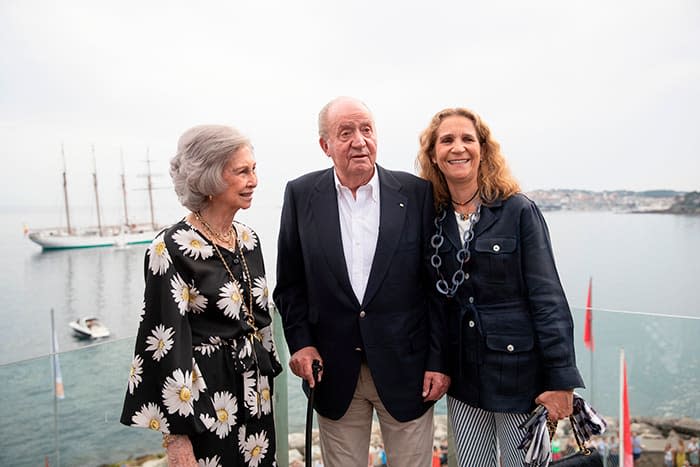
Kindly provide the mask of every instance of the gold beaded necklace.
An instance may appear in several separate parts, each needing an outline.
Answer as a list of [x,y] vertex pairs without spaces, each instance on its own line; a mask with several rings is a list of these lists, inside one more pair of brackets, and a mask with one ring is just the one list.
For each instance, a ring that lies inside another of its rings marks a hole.
[[[255,323],[253,311],[253,305],[252,282],[247,262],[242,252],[242,246],[239,241],[232,245],[241,263],[243,271],[243,281],[248,289],[248,304],[245,303],[244,295],[243,291],[234,276],[228,264],[217,245],[216,242],[212,242],[214,248],[218,256],[223,264],[238,292],[243,299],[243,305],[246,321],[253,331],[250,336],[262,341],[262,338]],[[203,220],[198,212],[193,212],[195,217],[205,228],[211,235],[216,236],[216,234],[210,226]],[[230,233],[232,234],[233,226]]]
[[193,213],[195,217],[206,229],[210,234],[222,243],[229,249],[235,249],[235,244],[233,227],[231,226],[226,234],[222,234],[213,229],[209,223],[202,217],[199,211]]

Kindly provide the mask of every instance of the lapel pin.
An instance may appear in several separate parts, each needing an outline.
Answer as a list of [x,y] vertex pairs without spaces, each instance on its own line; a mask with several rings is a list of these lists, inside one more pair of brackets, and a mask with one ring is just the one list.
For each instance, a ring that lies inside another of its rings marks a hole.
[[404,206],[404,203],[399,203],[399,206],[402,208],[404,208],[405,204]]

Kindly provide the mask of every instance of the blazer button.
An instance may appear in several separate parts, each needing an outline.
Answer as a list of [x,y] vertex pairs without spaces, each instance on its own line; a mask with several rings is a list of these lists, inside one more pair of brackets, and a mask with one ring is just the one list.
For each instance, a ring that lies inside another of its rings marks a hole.
[[360,347],[356,347],[354,350],[357,352],[362,352],[362,349]]
[[506,348],[508,352],[513,352],[515,349],[513,345],[512,344],[508,344]]
[[469,273],[465,273],[465,280],[468,280],[470,276]]
[[475,322],[472,320],[471,319],[468,323],[468,325],[471,329],[472,328],[475,326]]
[[501,247],[499,246],[501,245],[495,244],[492,248],[494,252],[499,252]]
[[365,311],[363,309],[361,312],[360,310],[359,316],[360,318],[364,318],[366,315]]
[[474,303],[474,297],[472,296],[470,296],[468,300],[470,304],[471,303]]

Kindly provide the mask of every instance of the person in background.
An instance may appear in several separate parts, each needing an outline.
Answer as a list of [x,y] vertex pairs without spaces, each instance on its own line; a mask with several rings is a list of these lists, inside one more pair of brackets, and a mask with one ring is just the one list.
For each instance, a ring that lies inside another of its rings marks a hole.
[[441,297],[448,316],[451,384],[447,400],[449,420],[454,430],[458,463],[463,466],[498,465],[497,452],[501,452],[505,466],[523,466],[525,452],[517,448],[522,436],[519,426],[538,403],[546,406],[550,420],[559,420],[572,414],[573,388],[584,386],[575,361],[572,317],[558,276],[546,223],[536,204],[522,194],[518,184],[509,171],[499,145],[486,124],[476,113],[464,108],[449,108],[436,113],[421,135],[417,164],[419,175],[433,184],[436,213],[430,246],[432,250],[433,288]]
[[555,436],[551,441],[551,445],[552,459],[554,461],[559,460],[561,457],[561,441],[559,437]]
[[695,436],[689,440],[687,447],[687,459],[689,463],[692,467],[698,467],[700,464],[700,447],[698,444],[698,440]]
[[170,172],[178,199],[190,212],[186,217],[158,234],[146,252],[144,306],[140,321],[121,420],[124,425],[148,428],[162,433],[169,466],[217,465],[222,466],[275,466],[275,430],[272,407],[273,377],[282,370],[274,349],[265,272],[259,239],[252,229],[234,219],[239,210],[250,208],[258,181],[252,145],[246,137],[230,126],[204,125],[189,129],[179,139],[177,153],[170,163]]
[[445,466],[448,465],[449,453],[449,448],[447,440],[443,440],[440,444],[440,451],[441,455],[440,458],[441,462],[441,466]]
[[643,447],[641,441],[641,436],[637,432],[632,432],[632,450],[634,463],[636,464],[638,460],[641,456],[643,451]]
[[604,465],[607,461],[607,459],[609,448],[608,444],[605,437],[601,436],[600,436],[597,441],[596,445],[595,446],[604,462]]
[[619,464],[619,442],[616,436],[611,436],[609,444],[608,467],[617,467]]
[[665,446],[664,451],[664,467],[674,467],[674,452],[671,443],[667,443]]
[[[334,467],[365,466],[369,447],[373,412],[377,413],[389,466],[429,466],[433,440],[433,405],[447,390],[446,322],[429,295],[427,248],[434,213],[431,184],[413,175],[385,169],[377,164],[377,139],[374,118],[365,104],[353,98],[341,97],[331,101],[319,112],[319,146],[332,161],[334,167],[307,174],[286,184],[278,244],[277,282],[273,296],[281,315],[291,356],[289,364],[293,372],[305,381],[304,388],[315,387],[314,406],[317,411],[321,446],[325,463]],[[323,368],[316,383],[312,370],[312,361],[319,361]]]
[[686,459],[686,449],[685,444],[682,438],[678,438],[676,446],[674,450],[674,457],[675,467],[685,467]]
[[381,467],[387,467],[387,463],[386,454],[383,444],[379,444],[377,448],[375,463],[376,466]]

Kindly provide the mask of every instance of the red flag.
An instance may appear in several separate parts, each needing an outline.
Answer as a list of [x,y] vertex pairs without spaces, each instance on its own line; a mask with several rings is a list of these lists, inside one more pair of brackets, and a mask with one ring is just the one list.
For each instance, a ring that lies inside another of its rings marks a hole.
[[584,333],[583,337],[584,345],[592,351],[594,350],[594,345],[592,331],[592,278],[589,278],[589,282],[587,298],[585,316]]
[[624,354],[624,350],[621,349],[620,358],[620,370],[621,374],[620,378],[621,382],[620,387],[620,426],[619,430],[620,448],[620,467],[633,467],[632,441],[631,434],[629,410],[628,389],[627,385],[626,366]]

